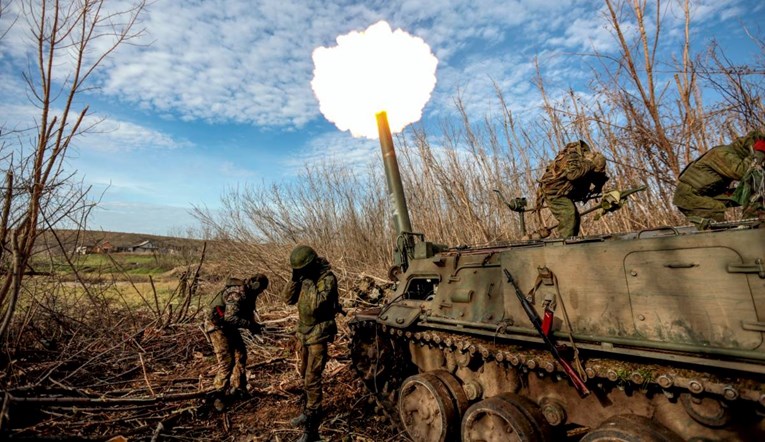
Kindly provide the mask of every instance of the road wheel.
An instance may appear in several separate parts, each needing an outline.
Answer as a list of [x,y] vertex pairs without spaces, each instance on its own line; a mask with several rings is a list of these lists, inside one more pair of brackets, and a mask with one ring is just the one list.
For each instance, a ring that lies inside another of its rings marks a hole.
[[660,424],[653,421],[645,417],[636,415],[618,415],[610,418],[603,422],[600,426],[583,437],[580,442],[680,442],[683,440],[670,430]]
[[545,419],[538,405],[526,398],[512,393],[504,393],[476,403],[467,410],[462,421],[462,440],[466,442],[496,442],[505,441],[528,442],[542,442],[555,440],[553,431]]
[[398,403],[400,417],[404,427],[411,439],[416,442],[442,442],[454,440],[453,436],[456,432],[455,422],[459,422],[457,409],[448,387],[436,375],[429,373],[424,373],[408,377],[401,386]]

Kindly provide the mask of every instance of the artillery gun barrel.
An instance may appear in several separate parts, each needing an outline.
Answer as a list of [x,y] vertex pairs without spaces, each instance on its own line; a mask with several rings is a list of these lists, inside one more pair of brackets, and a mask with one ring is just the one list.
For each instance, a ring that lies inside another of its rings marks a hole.
[[407,233],[412,232],[408,209],[394,147],[386,112],[383,111],[376,114],[379,135],[388,191],[392,202],[392,207],[393,211],[392,215],[397,234]]

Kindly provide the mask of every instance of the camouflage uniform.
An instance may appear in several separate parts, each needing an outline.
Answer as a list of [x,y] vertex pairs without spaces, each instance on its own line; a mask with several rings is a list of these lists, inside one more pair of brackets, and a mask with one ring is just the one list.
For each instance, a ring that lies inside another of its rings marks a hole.
[[[604,160],[600,154],[594,154],[586,143],[581,141],[568,143],[556,156],[552,163],[548,165],[545,172],[539,181],[539,187],[537,197],[537,208],[541,207],[541,201],[547,202],[547,206],[559,223],[557,229],[560,236],[564,238],[578,235],[580,226],[580,216],[575,203],[587,200],[590,194],[600,192],[608,178],[604,170]],[[595,159],[595,155],[600,155],[599,165]]]
[[336,278],[330,269],[329,263],[322,258],[318,258],[317,269],[311,274],[296,277],[285,286],[283,293],[285,302],[291,305],[297,303],[299,315],[299,320],[296,335],[302,346],[301,375],[304,380],[304,390],[306,397],[306,410],[315,411],[320,408],[322,399],[321,376],[327,361],[327,345],[334,340],[337,330],[335,319],[338,306],[338,291]]
[[238,279],[229,278],[225,289],[214,299],[206,322],[208,335],[212,343],[218,363],[216,376],[214,380],[214,388],[227,392],[231,386],[231,392],[246,392],[246,373],[247,351],[239,329],[243,328],[259,334],[261,326],[255,319],[255,305],[258,294],[266,288],[268,281],[263,275],[257,275],[246,282]]
[[[305,399],[304,409],[301,415],[291,420],[292,425],[304,427],[304,432],[299,442],[312,441],[318,439],[318,430],[321,418],[322,386],[322,374],[328,359],[328,344],[333,341],[337,332],[335,317],[340,310],[337,280],[326,260],[317,256],[309,246],[298,246],[293,252],[290,258],[293,269],[292,278],[282,292],[284,301],[290,305],[297,304],[299,316],[296,336],[301,344],[301,355],[300,374],[303,379]],[[308,254],[300,254],[307,251]]]
[[[741,205],[743,201],[736,201],[730,188],[732,182],[741,180],[753,171],[755,152],[753,148],[757,140],[765,139],[765,133],[753,131],[731,143],[714,147],[686,166],[680,175],[674,195],[673,202],[683,214],[694,222],[700,222],[706,219],[722,222],[725,218],[725,212],[728,208]],[[747,200],[744,204],[746,210],[745,216],[751,216],[758,212],[762,213],[762,202],[751,204]]]

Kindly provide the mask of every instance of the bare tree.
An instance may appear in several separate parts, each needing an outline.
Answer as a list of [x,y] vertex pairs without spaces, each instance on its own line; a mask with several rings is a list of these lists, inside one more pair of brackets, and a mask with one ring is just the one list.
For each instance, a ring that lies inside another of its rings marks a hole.
[[5,276],[0,284],[0,335],[5,335],[15,310],[22,288],[22,282],[40,232],[67,218],[77,222],[76,208],[87,210],[85,198],[87,191],[72,180],[72,173],[64,170],[64,161],[75,138],[92,127],[94,123],[87,123],[88,105],[78,105],[76,98],[85,91],[98,67],[122,44],[140,35],[136,21],[146,5],[146,0],[136,0],[117,11],[108,9],[106,0],[18,0],[17,6],[19,18],[13,26],[27,26],[28,36],[33,45],[28,52],[28,69],[23,75],[29,99],[40,110],[29,130],[15,132],[15,142],[2,143],[0,159],[7,168],[4,188],[0,229],[0,258]]
[[734,63],[716,42],[712,42],[708,50],[707,59],[700,65],[700,76],[723,98],[720,104],[715,110],[715,115],[719,115],[723,120],[722,124],[725,128],[725,135],[730,136],[751,130],[765,128],[765,86],[762,81],[765,76],[765,41],[750,34],[751,39],[761,51],[761,56],[750,65],[742,65]]

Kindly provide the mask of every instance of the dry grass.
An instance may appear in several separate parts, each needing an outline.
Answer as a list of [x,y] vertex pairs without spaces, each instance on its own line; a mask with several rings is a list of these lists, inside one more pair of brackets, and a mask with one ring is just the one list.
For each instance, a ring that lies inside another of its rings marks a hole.
[[[6,393],[0,435],[6,438],[105,438],[121,435],[131,440],[170,437],[188,440],[238,440],[261,441],[293,440],[300,434],[287,423],[300,412],[301,382],[297,373],[298,359],[292,334],[297,318],[295,308],[285,306],[272,291],[266,291],[258,302],[258,311],[267,328],[261,337],[244,334],[248,349],[249,384],[253,397],[231,404],[224,414],[212,411],[209,401],[216,360],[200,324],[208,301],[222,288],[222,281],[200,270],[200,279],[190,299],[191,307],[179,314],[189,282],[181,273],[169,272],[153,283],[130,282],[128,274],[100,274],[101,282],[81,280],[75,283],[57,274],[26,278],[25,297],[4,348],[0,381]],[[325,377],[325,409],[328,416],[320,431],[329,440],[369,441],[402,440],[385,423],[379,422],[360,381],[354,375],[347,350],[349,338],[345,317],[338,317],[340,334],[332,345]]]

